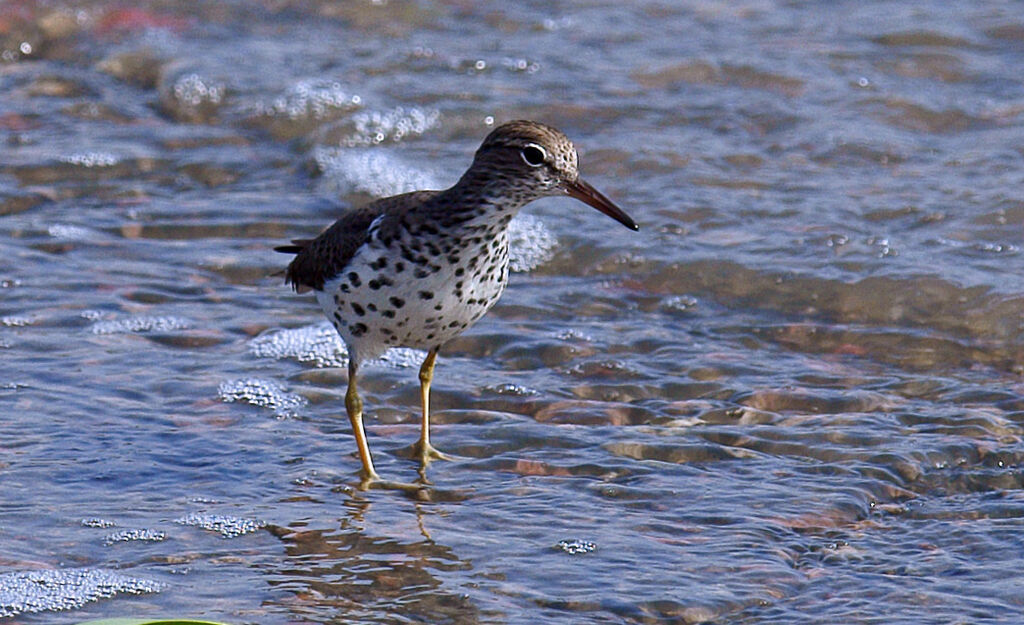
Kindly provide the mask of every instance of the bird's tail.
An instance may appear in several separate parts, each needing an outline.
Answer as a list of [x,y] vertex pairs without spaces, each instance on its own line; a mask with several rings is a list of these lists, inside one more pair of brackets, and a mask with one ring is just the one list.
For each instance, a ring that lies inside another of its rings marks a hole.
[[312,242],[312,239],[294,239],[291,244],[273,247],[276,252],[296,254],[299,253]]

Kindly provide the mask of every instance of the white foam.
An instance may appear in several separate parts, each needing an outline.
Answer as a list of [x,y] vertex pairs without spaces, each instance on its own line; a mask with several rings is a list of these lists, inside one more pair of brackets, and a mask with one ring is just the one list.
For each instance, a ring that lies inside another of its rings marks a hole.
[[195,73],[191,73],[177,79],[173,86],[173,95],[178,101],[187,106],[196,107],[207,103],[218,104],[223,100],[227,89],[224,84],[206,79]]
[[557,244],[557,238],[540,219],[530,214],[520,213],[510,223],[508,228],[510,243],[510,270],[518,272],[527,272],[534,269],[551,259]]
[[179,317],[171,316],[134,316],[123,318],[98,321],[91,326],[92,333],[101,335],[127,333],[154,332],[167,332],[189,328],[193,325],[189,320]]
[[101,167],[109,167],[114,165],[121,161],[119,157],[113,154],[104,152],[85,152],[83,153],[73,153],[59,157],[59,161],[65,163],[86,168]]
[[350,93],[337,81],[314,78],[300,81],[294,84],[283,94],[268,104],[258,103],[254,106],[256,114],[277,117],[285,117],[292,120],[304,118],[322,119],[338,112],[348,111],[358,107],[361,103],[361,97]]
[[233,538],[255,532],[266,526],[266,521],[222,515],[199,513],[192,513],[176,520],[175,523],[198,527],[205,530],[219,532],[223,538]]
[[318,167],[323,173],[325,190],[341,194],[352,193],[363,193],[376,197],[385,197],[423,189],[435,189],[439,187],[436,176],[427,171],[410,165],[400,158],[386,151],[378,149],[338,148],[316,147],[312,153]]
[[49,570],[19,571],[0,574],[0,617],[10,617],[20,614],[77,609],[88,603],[120,594],[130,594],[134,595],[159,592],[164,586],[154,581],[129,577],[103,569],[78,568]]
[[425,110],[417,107],[397,107],[386,111],[372,110],[362,111],[354,115],[351,120],[355,130],[341,141],[342,145],[350,147],[376,145],[387,142],[398,143],[409,136],[420,135],[439,124],[440,112],[436,109]]
[[245,378],[225,381],[218,386],[218,396],[221,400],[229,403],[242,401],[255,406],[270,408],[279,418],[283,418],[295,416],[297,410],[308,403],[306,399],[300,395],[289,392],[279,383],[273,380],[254,378]]
[[124,529],[110,534],[104,539],[104,544],[108,546],[120,542],[131,542],[135,541],[156,542],[163,541],[166,537],[165,532],[159,530],[143,529]]
[[[348,354],[345,344],[329,322],[325,321],[317,324],[296,328],[275,330],[254,338],[249,343],[250,352],[258,357],[278,359],[289,358],[304,362],[312,362],[318,367],[346,367],[348,363]],[[387,350],[380,358],[367,362],[365,366],[386,366],[400,368],[419,367],[425,356],[425,352],[409,348],[398,347]]]

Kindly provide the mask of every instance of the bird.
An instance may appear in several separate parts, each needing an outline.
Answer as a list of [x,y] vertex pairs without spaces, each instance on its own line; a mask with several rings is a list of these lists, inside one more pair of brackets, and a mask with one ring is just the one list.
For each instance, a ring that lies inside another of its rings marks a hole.
[[285,281],[301,294],[310,290],[348,348],[348,378],[345,403],[361,463],[361,485],[364,489],[384,482],[375,469],[363,425],[363,403],[358,392],[359,366],[390,348],[402,346],[427,351],[419,371],[421,409],[419,441],[412,447],[424,472],[430,460],[451,458],[431,445],[429,429],[429,396],[437,354],[444,344],[465,331],[493,307],[505,289],[509,275],[509,222],[525,205],[547,196],[568,196],[584,202],[635,232],[640,227],[628,214],[579,176],[577,150],[565,134],[553,127],[536,121],[517,120],[498,125],[486,136],[465,173],[447,190],[420,190],[384,198],[346,212],[318,236],[275,247],[278,252],[294,254],[285,272]]

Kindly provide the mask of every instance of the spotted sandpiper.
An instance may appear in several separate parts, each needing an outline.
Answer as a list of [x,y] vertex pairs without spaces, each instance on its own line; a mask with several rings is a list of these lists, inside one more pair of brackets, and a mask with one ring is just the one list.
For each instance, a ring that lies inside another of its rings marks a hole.
[[311,290],[349,349],[348,382],[345,403],[361,459],[363,487],[381,481],[373,465],[362,422],[362,403],[356,387],[360,363],[378,356],[390,347],[405,346],[428,351],[419,372],[422,405],[420,438],[413,448],[424,467],[432,458],[446,458],[431,445],[429,435],[429,393],[438,349],[482,317],[496,302],[506,286],[509,270],[509,222],[523,206],[541,197],[567,195],[580,200],[636,231],[639,225],[610,200],[578,176],[578,155],[571,141],[559,130],[541,123],[520,120],[506,123],[492,130],[476,153],[472,165],[452,188],[441,191],[418,191],[380,199],[345,214],[315,239],[300,239],[275,250],[296,255],[287,268],[286,279],[300,294]]

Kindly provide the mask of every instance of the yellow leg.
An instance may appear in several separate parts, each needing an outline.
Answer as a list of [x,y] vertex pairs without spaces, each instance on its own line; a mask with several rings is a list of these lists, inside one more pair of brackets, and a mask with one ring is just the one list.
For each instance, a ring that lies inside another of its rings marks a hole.
[[354,359],[349,361],[349,378],[345,401],[347,411],[352,427],[360,457],[363,465],[361,473],[362,481],[364,487],[370,482],[380,480],[374,468],[362,421],[362,401],[358,394],[357,387],[357,365]]
[[421,436],[414,448],[414,453],[425,467],[431,459],[452,459],[436,449],[430,444],[429,431],[429,395],[437,352],[437,348],[430,350],[420,369],[419,376],[421,387],[421,402],[422,406],[421,423]]

